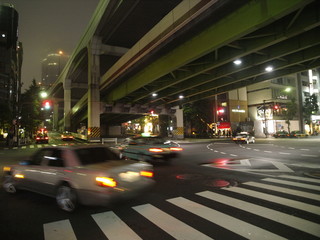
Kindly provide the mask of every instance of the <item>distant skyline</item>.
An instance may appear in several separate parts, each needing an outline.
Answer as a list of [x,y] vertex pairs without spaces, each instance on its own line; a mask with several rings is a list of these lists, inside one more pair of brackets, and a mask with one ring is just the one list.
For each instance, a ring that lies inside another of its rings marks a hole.
[[0,3],[6,3],[13,4],[19,15],[18,30],[18,41],[22,42],[23,48],[22,83],[23,82],[22,92],[29,87],[34,77],[37,82],[41,81],[41,62],[50,53],[58,53],[61,49],[66,55],[71,55],[81,38],[100,0],[11,0],[0,0]]

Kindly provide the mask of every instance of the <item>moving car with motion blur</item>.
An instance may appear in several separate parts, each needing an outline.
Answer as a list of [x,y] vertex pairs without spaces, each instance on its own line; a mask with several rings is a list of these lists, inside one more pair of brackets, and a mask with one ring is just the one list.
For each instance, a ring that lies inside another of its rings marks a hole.
[[74,211],[78,204],[89,205],[96,205],[105,206],[117,199],[131,198],[148,189],[154,184],[153,175],[153,166],[147,163],[130,160],[121,160],[113,151],[106,147],[90,145],[92,146],[54,147],[41,148],[33,155],[30,160],[24,161],[18,165],[4,166],[4,176],[3,187],[5,191],[12,194],[21,189],[31,191],[56,198],[56,202],[61,209],[70,212]]
[[121,158],[133,159],[142,161],[153,162],[168,162],[172,159],[178,157],[180,152],[183,150],[180,145],[174,142],[165,140],[164,138],[157,136],[153,136],[147,135],[145,136],[138,136],[127,139],[126,138],[127,144],[126,146],[122,146],[122,150],[120,154]]
[[47,133],[37,133],[36,138],[35,136],[35,140],[36,144],[41,143],[47,143],[48,145],[49,141],[49,135],[48,137]]
[[63,132],[61,135],[61,140],[66,141],[72,141],[74,138],[71,132],[65,131],[67,132]]
[[274,136],[272,137],[279,138],[286,138],[290,136],[288,132],[286,131],[278,131],[272,135]]
[[233,141],[237,143],[243,143],[247,144],[251,143],[255,143],[255,137],[249,133],[247,132],[241,132],[236,135],[236,136],[232,138]]

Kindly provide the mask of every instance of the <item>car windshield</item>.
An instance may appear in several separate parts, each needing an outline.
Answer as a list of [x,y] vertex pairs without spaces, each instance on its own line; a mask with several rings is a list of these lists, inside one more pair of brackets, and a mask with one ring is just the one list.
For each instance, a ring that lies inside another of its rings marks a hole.
[[77,155],[82,165],[88,165],[93,164],[106,162],[112,160],[118,160],[120,159],[115,153],[110,150],[106,148],[98,147],[94,148],[86,148],[74,150]]
[[38,137],[42,138],[47,137],[47,134],[45,134],[39,133],[41,134],[37,134],[37,138]]

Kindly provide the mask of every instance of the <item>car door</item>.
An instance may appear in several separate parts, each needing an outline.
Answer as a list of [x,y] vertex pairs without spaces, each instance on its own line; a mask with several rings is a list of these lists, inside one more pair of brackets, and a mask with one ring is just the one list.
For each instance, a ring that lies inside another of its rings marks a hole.
[[56,187],[62,178],[63,174],[64,166],[65,168],[64,163],[62,157],[62,149],[53,148],[47,151],[46,151],[42,161],[41,166],[43,167],[40,176],[42,184],[41,187],[41,192],[42,192],[47,195],[54,195],[56,190]]
[[28,189],[32,191],[40,192],[41,193],[43,188],[42,177],[42,173],[44,169],[45,160],[47,160],[45,158],[51,150],[45,149],[46,148],[39,150],[35,155],[34,154],[26,167],[25,165],[24,174],[24,186]]

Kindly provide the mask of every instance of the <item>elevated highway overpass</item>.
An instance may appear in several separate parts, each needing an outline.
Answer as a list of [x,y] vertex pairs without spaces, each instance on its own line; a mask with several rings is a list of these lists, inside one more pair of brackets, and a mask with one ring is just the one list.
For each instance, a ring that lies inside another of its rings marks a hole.
[[[178,107],[184,104],[212,97],[218,94],[262,81],[295,73],[320,66],[320,1],[314,0],[179,0],[158,1],[140,0],[133,1],[101,0],[84,34],[58,79],[49,90],[49,94],[54,101],[54,123],[61,129],[76,130],[82,122],[86,124],[93,139],[106,134],[108,126],[119,124],[146,114],[152,109],[161,114],[176,114],[179,119],[177,128],[181,128],[181,111]],[[240,58],[243,64],[235,65],[233,61]],[[273,66],[273,72],[264,71],[267,66]]]

